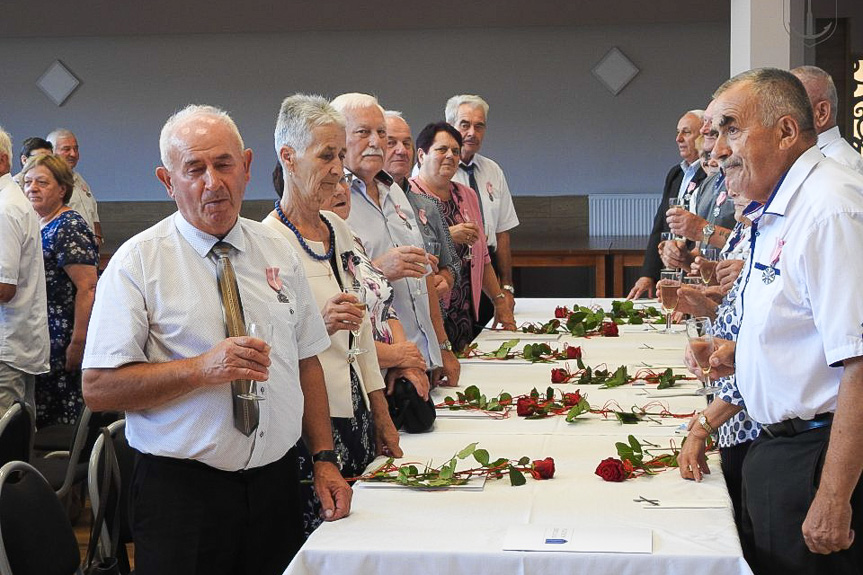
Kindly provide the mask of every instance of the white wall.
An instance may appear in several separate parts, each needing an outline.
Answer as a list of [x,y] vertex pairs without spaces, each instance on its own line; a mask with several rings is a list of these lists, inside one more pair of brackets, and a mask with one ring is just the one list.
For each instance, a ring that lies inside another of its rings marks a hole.
[[[152,174],[158,162],[158,132],[170,112],[190,102],[215,104],[231,111],[255,157],[248,198],[271,198],[270,172],[276,161],[271,141],[275,115],[282,97],[298,91],[336,95],[347,90],[375,92],[385,107],[403,110],[416,133],[426,122],[442,118],[445,99],[455,92],[481,93],[492,103],[485,152],[504,166],[515,194],[548,195],[645,192],[658,193],[668,167],[678,159],[673,139],[677,119],[685,109],[706,106],[711,91],[726,78],[729,67],[729,31],[727,22],[695,25],[660,24],[641,26],[453,30],[449,31],[326,33],[30,39],[0,39],[0,124],[13,134],[15,147],[27,136],[44,135],[58,125],[77,132],[83,153],[79,167],[101,200],[165,200],[164,192]],[[629,86],[615,98],[592,75],[590,69],[613,46],[618,46],[642,70]],[[36,80],[55,58],[61,59],[84,82],[65,105],[58,108],[35,86]]]

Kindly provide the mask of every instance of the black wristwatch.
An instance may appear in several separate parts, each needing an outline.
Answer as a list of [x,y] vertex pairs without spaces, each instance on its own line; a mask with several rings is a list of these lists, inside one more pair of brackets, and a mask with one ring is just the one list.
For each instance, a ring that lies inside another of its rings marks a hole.
[[313,463],[322,462],[328,462],[334,464],[340,471],[342,468],[342,461],[340,456],[333,450],[321,450],[312,456]]

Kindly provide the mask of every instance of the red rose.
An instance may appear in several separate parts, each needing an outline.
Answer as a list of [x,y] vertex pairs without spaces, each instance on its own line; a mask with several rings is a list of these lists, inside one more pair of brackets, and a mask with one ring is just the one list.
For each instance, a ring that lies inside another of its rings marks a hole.
[[619,336],[619,332],[617,324],[613,322],[604,322],[601,326],[600,331],[601,335],[607,337],[615,337]]
[[600,462],[594,473],[604,479],[602,480],[613,482],[621,482],[627,479],[627,473],[624,464],[620,459],[614,458],[608,458]]
[[572,393],[563,393],[563,402],[565,406],[570,407],[576,405],[580,402],[582,398],[579,391]]
[[566,356],[567,359],[580,359],[582,356],[582,351],[580,346],[568,346],[568,344],[565,348]]
[[559,306],[555,308],[554,317],[557,318],[566,318],[568,317],[570,312],[569,311],[567,307],[563,306]]
[[534,460],[531,472],[532,476],[536,479],[549,479],[553,478],[555,470],[554,460],[550,457],[548,457],[543,460]]
[[551,371],[551,383],[564,383],[568,380],[569,375],[566,369],[560,368],[553,368]]
[[533,414],[537,406],[535,402],[532,398],[526,397],[520,397],[517,402],[517,415],[523,417]]

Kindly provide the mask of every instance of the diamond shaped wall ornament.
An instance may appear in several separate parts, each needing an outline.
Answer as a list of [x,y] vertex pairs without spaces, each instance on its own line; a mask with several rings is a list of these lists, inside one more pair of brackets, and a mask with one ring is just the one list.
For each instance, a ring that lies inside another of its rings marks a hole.
[[625,88],[628,84],[640,71],[617,47],[613,47],[608,51],[592,70],[595,77],[614,95],[616,95]]
[[57,106],[61,106],[69,97],[81,83],[59,60],[55,60],[37,81],[37,85]]

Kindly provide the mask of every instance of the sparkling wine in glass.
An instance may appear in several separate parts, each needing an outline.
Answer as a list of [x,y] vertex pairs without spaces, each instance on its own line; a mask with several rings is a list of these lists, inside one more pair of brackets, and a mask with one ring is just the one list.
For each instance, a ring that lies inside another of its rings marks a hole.
[[[675,209],[673,208],[682,209],[686,209],[684,202],[680,199],[676,197],[673,197],[668,200],[669,209]],[[673,239],[685,239],[681,236],[677,235],[673,235]]]
[[714,342],[712,332],[712,323],[709,317],[698,317],[687,320],[685,325],[687,338],[695,360],[705,377],[704,383],[704,387],[696,392],[700,395],[710,395],[720,391],[719,387],[712,385],[710,376],[711,366],[709,362],[710,357],[714,351]]
[[[362,288],[350,287],[342,289],[343,294],[352,295],[358,300],[355,302],[346,302],[359,309],[365,314],[367,307],[365,302],[364,295]],[[351,345],[347,352],[350,359],[352,359],[356,356],[367,352],[368,350],[359,347],[359,343],[361,324],[358,324],[355,329],[351,329],[350,332],[353,336]]]
[[[246,336],[262,340],[269,345],[272,345],[273,335],[273,325],[268,322],[249,321],[246,327]],[[248,380],[248,385],[245,391],[236,396],[242,399],[257,401],[266,399],[257,393],[257,382],[253,380]]]
[[720,249],[715,247],[710,246],[702,249],[700,256],[702,261],[700,262],[699,269],[699,274],[703,283],[707,285],[711,282],[714,276],[717,263],[719,256]]
[[671,316],[678,304],[678,291],[681,285],[682,279],[682,273],[678,270],[662,270],[660,281],[658,285],[659,287],[662,309],[666,316],[666,328],[663,333],[674,333],[671,328]]

